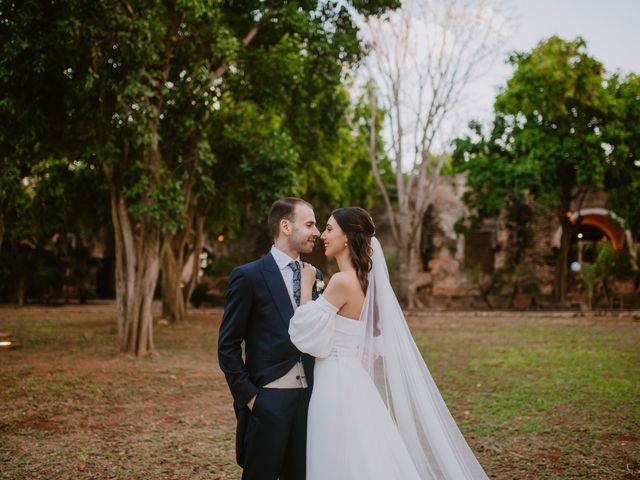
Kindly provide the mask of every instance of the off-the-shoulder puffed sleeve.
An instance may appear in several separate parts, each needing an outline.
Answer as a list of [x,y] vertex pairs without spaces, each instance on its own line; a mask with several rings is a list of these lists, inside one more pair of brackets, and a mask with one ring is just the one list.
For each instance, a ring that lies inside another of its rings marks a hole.
[[299,350],[318,358],[325,358],[330,354],[333,344],[336,314],[338,309],[322,296],[320,296],[314,301],[310,301],[296,309],[294,316],[291,318],[288,331],[292,342]]

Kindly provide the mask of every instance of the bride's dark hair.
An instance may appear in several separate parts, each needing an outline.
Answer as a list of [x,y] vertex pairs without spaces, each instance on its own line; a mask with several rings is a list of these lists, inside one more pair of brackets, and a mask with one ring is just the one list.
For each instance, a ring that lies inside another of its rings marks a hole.
[[351,260],[364,293],[366,293],[368,286],[368,275],[372,267],[372,258],[371,239],[375,232],[375,226],[371,217],[365,210],[360,207],[347,207],[334,210],[332,215],[347,237],[347,244],[351,258]]

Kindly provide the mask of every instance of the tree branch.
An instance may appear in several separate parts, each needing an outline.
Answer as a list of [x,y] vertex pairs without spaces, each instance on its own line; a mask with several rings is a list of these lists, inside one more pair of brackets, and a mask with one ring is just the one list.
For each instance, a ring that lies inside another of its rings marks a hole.
[[369,88],[371,105],[370,126],[370,135],[369,154],[374,178],[377,186],[383,198],[389,219],[393,238],[396,243],[399,243],[399,237],[396,225],[394,211],[386,188],[379,172],[376,148],[377,140],[376,120],[377,112],[375,92],[374,93],[373,88],[370,84]]
[[[249,31],[245,36],[242,41],[243,47],[247,47],[255,37],[265,20],[268,16],[269,10],[266,10],[264,15],[253,25]],[[212,82],[221,77],[225,74],[229,67],[228,63],[224,62],[213,72],[212,77]]]

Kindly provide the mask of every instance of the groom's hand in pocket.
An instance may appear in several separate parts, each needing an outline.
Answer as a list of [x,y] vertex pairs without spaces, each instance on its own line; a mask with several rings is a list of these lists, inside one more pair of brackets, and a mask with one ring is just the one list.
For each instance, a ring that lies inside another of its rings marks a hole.
[[246,406],[251,411],[253,411],[253,408],[257,395],[254,395],[249,401]]

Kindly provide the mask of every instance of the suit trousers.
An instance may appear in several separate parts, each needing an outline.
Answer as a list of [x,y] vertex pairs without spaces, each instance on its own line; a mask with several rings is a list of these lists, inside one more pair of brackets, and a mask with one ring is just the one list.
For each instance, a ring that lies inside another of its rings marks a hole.
[[243,480],[306,480],[306,449],[307,415],[311,391],[310,388],[291,389],[261,388],[257,396],[249,416],[244,438],[245,448]]

